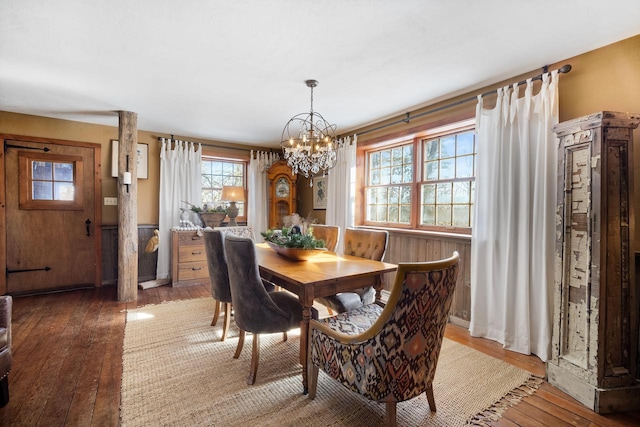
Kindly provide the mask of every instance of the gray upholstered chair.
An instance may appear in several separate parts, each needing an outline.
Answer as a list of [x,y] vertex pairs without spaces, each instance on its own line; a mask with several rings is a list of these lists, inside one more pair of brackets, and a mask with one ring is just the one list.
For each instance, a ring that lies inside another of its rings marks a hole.
[[[344,254],[380,261],[382,260],[386,251],[388,239],[388,231],[376,230],[346,228],[344,236]],[[372,304],[375,300],[375,290],[372,286],[364,288],[358,289],[352,292],[344,292],[329,296],[315,299],[320,303],[328,307],[330,314],[334,311],[340,313],[355,309],[367,304]]]
[[[299,327],[302,319],[302,307],[298,299],[288,292],[267,292],[260,277],[254,242],[249,238],[227,235],[224,240],[235,321],[240,330],[240,335],[234,358],[238,358],[243,348],[245,333],[249,332],[253,334],[252,356],[250,370],[247,382],[250,385],[255,383],[259,360],[260,334],[267,333],[285,332]],[[312,317],[317,318],[317,311],[313,310]]]
[[9,401],[9,384],[8,375],[12,366],[11,338],[12,296],[0,296],[0,407],[6,406]]
[[[220,230],[216,229],[214,230],[204,230],[204,237],[212,297],[214,298],[214,313],[211,325],[216,325],[221,312],[221,305],[224,309],[224,320],[221,341],[225,341],[229,329],[232,304],[231,292],[229,282],[228,270],[224,248],[224,242],[225,234]],[[271,283],[263,280],[263,285],[267,291],[272,291],[276,287]]]
[[425,393],[431,412],[436,410],[432,384],[434,377],[457,278],[459,257],[455,251],[452,257],[438,261],[418,263],[399,263],[390,298],[384,308],[374,303],[318,321],[312,320],[309,326],[308,373],[309,397],[314,400],[316,394],[318,374],[320,369],[347,388],[371,400],[386,404],[386,426],[396,426],[396,403],[411,399]]
[[335,251],[336,246],[338,242],[339,238],[340,226],[334,226],[317,224],[313,224],[311,227],[313,236],[319,240],[324,240],[326,248],[330,251]]

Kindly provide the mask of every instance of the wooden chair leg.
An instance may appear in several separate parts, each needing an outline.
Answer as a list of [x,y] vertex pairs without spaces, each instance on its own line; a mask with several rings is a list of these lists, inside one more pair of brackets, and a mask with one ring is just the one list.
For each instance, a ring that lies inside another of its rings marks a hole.
[[249,375],[247,379],[247,384],[252,385],[255,383],[259,361],[260,345],[260,335],[253,333],[253,339],[252,354],[250,370]]
[[220,314],[220,307],[221,303],[219,301],[215,300],[214,301],[214,313],[213,318],[211,324],[211,326],[215,326],[217,323],[218,318]]
[[436,405],[435,403],[433,389],[432,384],[429,384],[425,392],[429,406],[430,410],[433,412],[437,411],[436,410]]
[[226,338],[228,333],[230,323],[231,309],[231,304],[229,303],[223,303],[225,312],[224,315],[223,331],[222,334],[221,341],[225,341]]
[[241,329],[240,330],[239,337],[237,346],[236,351],[233,357],[234,359],[238,359],[242,351],[245,338],[245,331]]
[[283,332],[283,342],[286,342],[288,338],[287,332],[285,332],[287,331]]
[[0,381],[0,408],[6,406],[9,402],[9,396],[8,375],[7,375],[1,380]]
[[311,363],[308,363],[308,397],[313,400],[316,396],[317,384],[317,380],[319,371],[319,367],[318,367]]
[[388,427],[396,427],[396,402],[387,402],[386,405],[386,424],[384,424]]
[[329,315],[329,316],[333,316],[333,311],[330,307],[326,307],[327,311]]

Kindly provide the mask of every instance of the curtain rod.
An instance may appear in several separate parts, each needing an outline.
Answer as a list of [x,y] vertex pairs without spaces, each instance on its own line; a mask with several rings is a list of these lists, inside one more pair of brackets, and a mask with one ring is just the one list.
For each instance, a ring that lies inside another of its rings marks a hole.
[[[407,112],[404,118],[399,120],[381,125],[371,129],[366,130],[356,134],[361,135],[379,130],[391,126],[402,123],[409,123],[411,119],[413,119],[437,112],[472,101],[477,100],[477,95],[475,96],[450,103],[412,116],[410,112]],[[558,69],[558,73],[569,73],[573,67],[569,64],[567,64]],[[531,78],[532,81],[538,80],[542,80],[542,75],[548,72],[548,67],[544,66],[541,74]],[[482,97],[495,93],[497,89],[491,90],[481,94]],[[528,79],[517,82],[518,86],[526,83]]]
[[[211,147],[224,149],[235,150],[250,152],[252,149],[236,147],[226,146],[222,146],[213,144],[198,142],[194,142],[192,143],[202,144],[200,145]],[[169,139],[170,143],[176,141],[176,139],[174,139],[174,135],[171,135],[171,138],[157,137],[158,141],[162,141],[164,139]],[[185,141],[188,142],[193,142],[191,141]]]

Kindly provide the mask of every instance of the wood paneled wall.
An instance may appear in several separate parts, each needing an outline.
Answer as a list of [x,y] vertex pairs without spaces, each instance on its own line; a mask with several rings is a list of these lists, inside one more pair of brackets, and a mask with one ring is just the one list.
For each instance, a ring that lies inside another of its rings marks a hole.
[[[388,248],[384,260],[391,263],[433,261],[449,257],[456,250],[460,256],[459,272],[455,291],[450,311],[451,321],[466,327],[470,319],[470,289],[471,275],[470,262],[471,240],[470,236],[457,236],[409,233],[399,230],[389,230],[389,237]],[[385,278],[385,287],[389,288],[393,284],[394,274],[388,274]]]
[[[117,284],[118,274],[118,228],[115,226],[102,226],[102,285],[112,285]],[[145,250],[149,238],[153,236],[153,230],[159,227],[156,225],[138,225],[138,282],[152,280],[156,278],[157,252],[146,253]]]

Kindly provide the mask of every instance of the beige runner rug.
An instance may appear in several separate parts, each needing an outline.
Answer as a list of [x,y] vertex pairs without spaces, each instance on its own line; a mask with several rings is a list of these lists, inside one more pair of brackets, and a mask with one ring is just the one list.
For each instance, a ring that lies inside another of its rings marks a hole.
[[[302,394],[301,369],[299,362],[299,331],[291,331],[288,341],[282,342],[282,334],[265,335],[262,340],[259,370],[255,385],[247,386],[246,379],[249,369],[252,336],[248,334],[241,357],[233,360],[238,334],[234,324],[226,341],[220,342],[222,318],[216,327],[210,326],[214,301],[204,298],[143,307],[128,312],[124,339],[121,402],[121,422],[123,427],[138,426],[363,426],[383,425],[385,406],[365,399],[343,387],[320,371],[316,397],[314,401]],[[434,388],[437,412],[431,413],[424,395],[397,405],[397,417],[399,426],[453,426],[486,421],[488,416],[495,419],[508,405],[533,392],[541,381],[527,372],[445,338],[435,377]]]

